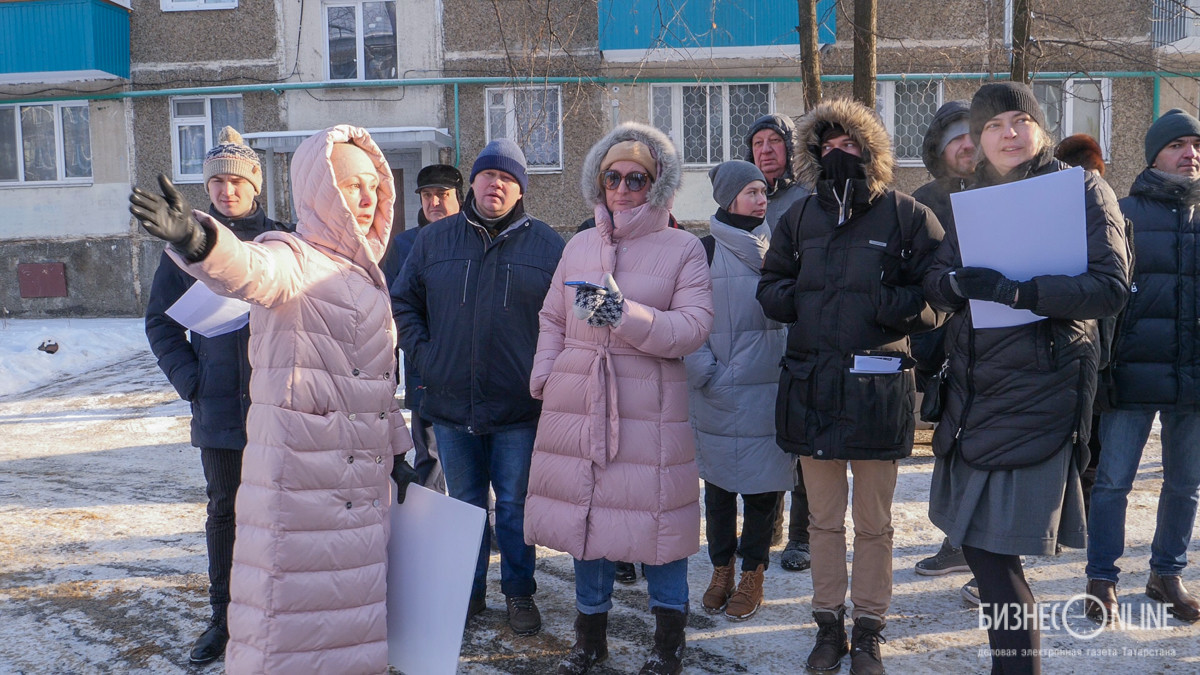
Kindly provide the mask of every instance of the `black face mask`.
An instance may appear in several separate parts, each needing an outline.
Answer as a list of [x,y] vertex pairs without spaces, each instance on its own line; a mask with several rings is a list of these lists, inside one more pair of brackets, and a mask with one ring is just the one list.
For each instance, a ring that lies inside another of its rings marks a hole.
[[839,149],[835,148],[821,158],[822,178],[834,181],[840,185],[849,180],[866,178],[863,159]]

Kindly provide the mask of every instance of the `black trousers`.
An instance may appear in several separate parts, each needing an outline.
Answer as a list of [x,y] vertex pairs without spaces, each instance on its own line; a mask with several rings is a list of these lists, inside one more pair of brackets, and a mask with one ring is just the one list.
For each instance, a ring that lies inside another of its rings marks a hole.
[[[1014,615],[1036,616],[1033,595],[1024,575],[1019,556],[994,553],[969,546],[963,546],[963,553],[979,585],[982,613],[991,613],[992,625],[996,627],[999,610],[1007,609],[1007,620],[999,622],[999,627],[988,628],[989,643],[992,650],[992,675],[1041,675],[1040,636],[1036,620],[1028,621],[1013,619]],[[1018,606],[1024,607],[1022,611],[1015,611]]]
[[[705,518],[710,560],[714,566],[720,567],[730,564],[738,547],[737,522],[737,503],[738,493],[729,492],[705,480]],[[769,564],[768,556],[775,517],[776,506],[780,493],[770,492],[757,494],[743,494],[743,524],[741,540],[742,571],[754,571],[760,564],[766,569]]]
[[[798,480],[792,491],[792,497],[788,527],[788,540],[802,543],[807,545],[809,541],[808,527],[809,519],[809,510],[807,492],[804,484],[802,470],[798,461],[796,467]],[[775,530],[781,529],[783,520],[784,493],[780,492],[776,509]]]
[[414,446],[414,456],[413,467],[418,476],[419,482],[422,486],[445,493],[445,481],[437,451],[436,438],[433,429],[432,423],[421,417],[417,411],[411,411],[410,422],[410,430]]
[[209,594],[214,620],[224,621],[227,608],[230,601],[230,577],[235,536],[235,499],[240,482],[243,450],[201,448],[201,458],[205,477],[208,500],[205,529],[209,564]]

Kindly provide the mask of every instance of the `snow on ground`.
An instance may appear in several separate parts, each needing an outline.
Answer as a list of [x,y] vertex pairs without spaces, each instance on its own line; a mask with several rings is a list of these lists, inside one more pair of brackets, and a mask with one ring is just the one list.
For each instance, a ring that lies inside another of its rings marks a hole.
[[[140,319],[10,321],[0,324],[0,673],[163,673],[222,672],[220,663],[199,670],[186,664],[187,652],[207,617],[203,481],[197,449],[188,446],[188,411],[159,372],[145,342]],[[957,593],[967,574],[925,579],[912,573],[913,563],[936,550],[942,535],[927,521],[926,503],[933,461],[927,445],[919,445],[913,457],[902,462],[895,500],[894,597],[882,652],[891,673],[987,673],[986,634]],[[816,632],[810,613],[811,576],[779,569],[776,548],[765,586],[768,601],[753,619],[737,624],[699,612],[699,599],[712,572],[703,548],[688,567],[694,610],[689,623],[685,671],[695,673],[800,673]],[[517,638],[506,628],[496,555],[489,573],[489,609],[466,626],[460,673],[549,673],[571,644],[574,613],[571,561],[566,555],[539,548],[537,598],[545,623],[541,635]],[[1168,617],[1165,627],[1105,632],[1080,639],[1057,623],[1043,631],[1045,673],[1112,672],[1200,672],[1198,629]],[[1162,468],[1157,433],[1148,448],[1130,501],[1126,574],[1118,593],[1140,629],[1139,617],[1157,618],[1157,606],[1142,595]],[[636,673],[649,649],[653,630],[644,579],[616,590],[610,622],[610,659],[594,673]],[[1026,558],[1027,575],[1039,600],[1061,606],[1084,589],[1084,552],[1068,549],[1058,556]],[[1093,625],[1079,618],[1076,603],[1067,624],[1074,633],[1092,633]],[[1200,574],[1192,566],[1184,571],[1184,582],[1200,592]],[[56,339],[61,349],[53,356],[35,349],[45,339]]]

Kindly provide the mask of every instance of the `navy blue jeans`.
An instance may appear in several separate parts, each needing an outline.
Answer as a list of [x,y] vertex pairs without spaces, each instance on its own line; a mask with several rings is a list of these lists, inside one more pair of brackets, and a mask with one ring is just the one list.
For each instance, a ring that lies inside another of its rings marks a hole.
[[[434,430],[441,462],[450,496],[487,510],[489,484],[495,493],[495,528],[501,560],[501,589],[506,597],[532,596],[536,591],[534,546],[525,545],[523,529],[525,501],[536,427],[529,427],[482,435],[476,435],[435,423]],[[485,526],[481,543],[472,591],[472,597],[482,596],[486,590],[486,576],[490,553],[490,533]]]
[[[574,560],[577,608],[581,614],[594,614],[608,612],[612,606],[611,598],[615,576],[615,564],[607,559],[585,560]],[[660,565],[644,565],[644,573],[647,580],[650,608],[658,607],[687,612],[688,600],[687,558]]]
[[[1155,411],[1115,411],[1101,415],[1100,429],[1102,449],[1091,497],[1091,508],[1088,520],[1088,551],[1087,578],[1117,582],[1120,569],[1115,563],[1124,553],[1127,498],[1137,474],[1144,447],[1150,434]],[[1186,554],[1196,517],[1200,482],[1200,413],[1161,412],[1163,486],[1159,497],[1156,528],[1151,546],[1150,569],[1161,576],[1178,576],[1187,564]]]

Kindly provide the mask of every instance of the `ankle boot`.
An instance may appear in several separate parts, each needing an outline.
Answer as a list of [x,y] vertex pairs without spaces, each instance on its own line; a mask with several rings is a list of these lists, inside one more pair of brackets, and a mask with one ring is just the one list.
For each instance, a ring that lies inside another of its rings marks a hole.
[[737,587],[727,604],[725,610],[725,615],[727,619],[735,621],[743,621],[752,617],[757,611],[763,601],[764,565],[759,565],[755,570],[743,571]]
[[1181,621],[1193,623],[1200,619],[1200,603],[1187,590],[1183,585],[1179,575],[1162,576],[1152,571],[1146,586],[1146,595],[1157,601],[1170,604],[1167,611]]
[[844,625],[845,611],[844,605],[835,612],[831,610],[814,610],[813,615],[818,627],[815,646],[808,657],[806,664],[807,668],[818,671],[834,671],[840,669],[840,659],[849,652],[849,647]]
[[588,672],[592,666],[602,662],[608,657],[606,634],[607,630],[608,612],[593,614],[578,613],[575,622],[576,641],[568,654],[558,666],[557,675],[582,675]]
[[639,675],[679,675],[682,671],[682,658],[685,645],[685,628],[688,615],[682,611],[656,607],[652,610],[656,618],[656,626],[653,651],[639,672]]
[[732,559],[727,565],[714,567],[713,575],[708,588],[702,596],[702,606],[705,612],[711,614],[717,613],[724,609],[734,589],[734,563]]
[[881,618],[868,615],[855,619],[852,631],[851,646],[851,675],[884,675],[885,671],[881,659],[879,644],[886,641],[880,633],[887,623]]
[[1086,617],[1101,624],[1111,624],[1118,615],[1119,607],[1116,592],[1116,582],[1100,579],[1088,579],[1086,587],[1086,595],[1090,596],[1085,600]]

